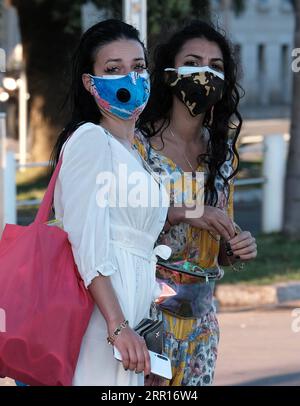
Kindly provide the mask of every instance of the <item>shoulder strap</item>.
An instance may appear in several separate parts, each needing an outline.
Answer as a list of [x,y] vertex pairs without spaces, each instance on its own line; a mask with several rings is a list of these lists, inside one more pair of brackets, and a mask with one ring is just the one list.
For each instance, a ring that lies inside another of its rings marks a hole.
[[54,191],[56,182],[62,163],[62,153],[57,165],[52,175],[46,191],[40,206],[37,214],[35,218],[34,223],[44,223],[48,221],[52,203],[54,195]]
[[34,221],[36,223],[44,223],[48,221],[53,200],[56,181],[58,177],[60,169],[62,165],[63,154],[66,146],[68,142],[71,137],[71,135],[70,135],[62,147],[60,154],[59,160],[53,173],[42,201],[40,205],[39,209]]

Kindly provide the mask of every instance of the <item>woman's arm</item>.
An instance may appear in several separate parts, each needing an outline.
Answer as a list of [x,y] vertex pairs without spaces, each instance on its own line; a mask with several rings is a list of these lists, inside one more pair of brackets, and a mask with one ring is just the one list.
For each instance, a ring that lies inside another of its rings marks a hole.
[[98,277],[94,278],[88,288],[93,298],[104,318],[106,322],[110,335],[125,318],[117,298],[115,292],[111,283],[110,277],[99,275]]
[[203,214],[201,217],[195,218],[189,217],[188,213],[192,209],[184,207],[170,207],[168,211],[168,219],[172,225],[178,224],[182,222],[191,225],[200,229],[206,230],[218,235],[221,235],[225,240],[229,240],[235,236],[235,231],[233,222],[227,214],[222,210],[218,208],[209,206],[204,206]]
[[[94,278],[89,286],[89,290],[95,302],[103,316],[107,324],[108,336],[111,336],[118,326],[123,322],[125,318],[117,298],[109,277],[99,275],[98,277]],[[144,341],[136,332],[129,327],[124,328],[115,340],[115,345],[119,351],[122,357],[122,362],[125,370],[129,369],[133,371],[140,372],[144,371],[145,375],[150,375],[150,361],[149,354]]]

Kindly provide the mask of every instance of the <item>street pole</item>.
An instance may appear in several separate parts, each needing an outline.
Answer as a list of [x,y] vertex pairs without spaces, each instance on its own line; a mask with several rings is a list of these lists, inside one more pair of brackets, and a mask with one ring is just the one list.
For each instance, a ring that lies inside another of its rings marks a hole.
[[[27,106],[27,79],[24,67],[22,69],[19,81],[18,79],[19,91],[19,96],[18,100],[19,106],[19,162],[22,166],[26,163],[27,153],[27,113],[28,115]],[[21,166],[21,171],[25,169]]]
[[286,145],[283,134],[272,134],[264,137],[264,156],[263,171],[265,182],[263,190],[262,228],[264,233],[282,232],[283,220],[284,186],[286,159]]
[[5,168],[6,164],[5,160],[6,156],[6,114],[0,112],[0,236],[2,232],[4,227],[5,219]]
[[139,30],[141,39],[146,47],[147,41],[147,0],[123,0],[123,20],[127,23],[132,25]]

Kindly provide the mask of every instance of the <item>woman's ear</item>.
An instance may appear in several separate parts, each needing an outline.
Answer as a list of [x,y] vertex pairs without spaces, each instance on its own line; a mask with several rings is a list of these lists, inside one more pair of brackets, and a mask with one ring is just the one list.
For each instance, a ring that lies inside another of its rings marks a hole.
[[82,81],[85,88],[89,93],[93,93],[91,91],[91,79],[89,75],[85,73],[82,76]]

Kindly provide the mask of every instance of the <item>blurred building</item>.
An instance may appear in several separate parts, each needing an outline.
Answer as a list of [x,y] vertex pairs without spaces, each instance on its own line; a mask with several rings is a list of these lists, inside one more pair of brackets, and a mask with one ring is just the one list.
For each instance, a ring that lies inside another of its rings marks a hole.
[[18,20],[18,16],[15,8],[9,6],[5,0],[1,2],[3,4],[1,12],[1,16],[2,20],[0,26],[1,26],[0,33],[0,40],[1,48],[5,48],[4,49],[6,53],[7,65],[7,69],[12,70],[19,70],[22,60],[22,54],[21,41]]
[[242,67],[242,78],[241,83],[247,93],[243,101],[243,109],[248,117],[284,117],[289,115],[292,92],[292,68],[291,70],[294,26],[294,13],[290,0],[245,0],[245,10],[239,14],[234,13],[230,8],[231,0],[213,0],[213,16],[219,26],[224,28],[234,45]]

